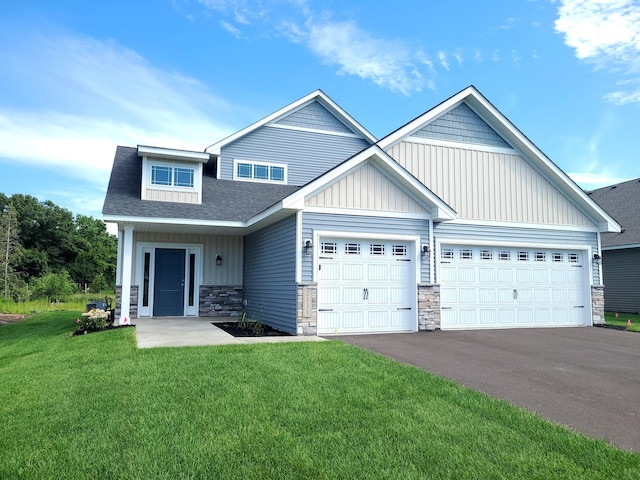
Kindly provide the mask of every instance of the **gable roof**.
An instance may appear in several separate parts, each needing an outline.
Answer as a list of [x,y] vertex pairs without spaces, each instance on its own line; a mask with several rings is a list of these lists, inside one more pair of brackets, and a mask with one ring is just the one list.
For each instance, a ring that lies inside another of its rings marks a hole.
[[601,232],[620,232],[620,225],[610,215],[595,202],[533,143],[473,86],[469,86],[383,138],[377,143],[383,150],[387,150],[407,137],[412,135],[463,103],[469,107],[512,147],[518,150],[568,198],[596,223]]
[[250,125],[227,137],[207,147],[205,151],[214,155],[220,155],[221,149],[225,146],[268,124],[274,124],[283,125],[282,120],[286,117],[311,104],[316,101],[326,109],[348,128],[360,135],[371,143],[376,143],[376,138],[322,91],[319,89],[311,93]]
[[636,246],[640,248],[640,178],[605,187],[589,192],[589,196],[614,217],[620,224],[623,230],[619,233],[603,234],[601,238],[602,246],[605,250],[608,247]]
[[388,175],[396,184],[400,185],[429,210],[434,221],[453,220],[457,213],[444,201],[401,166],[383,150],[378,145],[372,145],[338,165],[324,174],[308,183],[295,192],[283,199],[281,203],[283,209],[303,209],[305,199],[316,194],[354,169],[361,164],[367,161],[372,161]]
[[105,221],[110,222],[170,223],[176,225],[190,225],[244,227],[248,220],[298,189],[300,187],[256,182],[242,182],[216,179],[212,171],[206,167],[202,182],[202,204],[193,204],[145,200],[141,200],[142,161],[136,148],[130,147],[118,146],[116,153],[102,213]]

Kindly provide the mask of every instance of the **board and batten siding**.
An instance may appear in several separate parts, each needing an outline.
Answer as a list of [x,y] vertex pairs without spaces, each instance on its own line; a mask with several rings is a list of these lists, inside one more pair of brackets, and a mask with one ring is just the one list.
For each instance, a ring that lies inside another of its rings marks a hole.
[[[314,239],[314,230],[351,233],[362,233],[365,239],[368,234],[377,235],[405,235],[420,236],[420,244],[429,244],[429,222],[425,219],[377,217],[308,212],[303,212],[302,239]],[[313,255],[307,255],[302,251],[302,282],[313,282]],[[419,283],[429,283],[429,262],[421,259]]]
[[194,204],[198,204],[198,193],[194,192],[172,191],[146,188],[146,194],[144,198],[147,200],[158,201],[163,201]]
[[425,208],[393,182],[382,172],[368,161],[361,167],[350,173],[321,192],[305,201],[305,205],[314,206],[348,208],[364,209],[382,211],[409,212],[414,213],[427,213]]
[[627,248],[625,249],[604,250],[602,256],[602,264],[605,292],[605,310],[616,312],[640,313],[640,248]]
[[[243,286],[243,236],[208,235],[171,233],[141,232],[134,231],[134,266],[137,266],[136,252],[138,243],[157,243],[169,248],[171,244],[176,244],[177,248],[185,244],[196,244],[203,245],[203,278],[201,284],[217,286]],[[219,253],[222,258],[222,265],[216,265],[215,258]],[[135,282],[135,267],[132,271],[132,282]]]
[[[479,245],[485,242],[492,244],[508,243],[513,244],[521,244],[524,248],[527,244],[548,245],[561,249],[565,246],[584,246],[584,248],[591,248],[592,253],[598,252],[598,234],[595,232],[526,228],[468,225],[456,223],[441,222],[434,225],[434,240],[445,239],[449,243],[455,243],[455,240],[474,242]],[[594,285],[600,285],[598,268],[592,268],[592,280]],[[587,269],[591,264],[591,258],[584,258],[583,264]],[[437,272],[436,273],[436,283],[438,283]]]
[[245,266],[244,270],[246,309],[248,316],[259,320],[263,323],[292,334],[297,334],[297,287],[295,275],[296,269],[296,214],[291,216],[250,235],[245,238]]
[[335,135],[328,133],[313,132],[282,128],[264,126],[228,145],[222,148],[220,164],[220,179],[233,180],[234,159],[284,164],[288,165],[288,173],[287,184],[292,185],[303,185],[314,179],[348,158],[369,146],[368,141],[353,136]]
[[435,145],[408,141],[403,141],[389,149],[388,153],[431,190],[456,210],[458,219],[465,219],[577,226],[594,226],[594,222],[569,200],[548,180],[517,153],[494,152],[454,146]]

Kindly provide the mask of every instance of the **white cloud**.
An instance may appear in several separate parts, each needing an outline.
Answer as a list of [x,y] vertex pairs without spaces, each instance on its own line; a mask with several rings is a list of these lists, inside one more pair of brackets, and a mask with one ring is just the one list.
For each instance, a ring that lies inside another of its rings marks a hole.
[[[70,176],[92,179],[106,187],[106,174],[110,169],[116,145],[150,144],[201,150],[212,141],[223,137],[233,129],[215,122],[209,116],[208,111],[229,111],[230,107],[214,97],[202,84],[192,78],[158,69],[136,53],[110,41],[103,41],[56,32],[44,34],[16,29],[2,34],[0,45],[0,62],[4,65],[3,80],[9,87],[0,103],[0,158],[46,166],[60,166]],[[16,108],[11,105],[11,91],[35,98],[38,108]],[[105,175],[94,175],[97,170]]]
[[446,70],[447,70],[451,69],[448,62],[446,53],[443,51],[439,51],[437,55],[441,66]]
[[[600,69],[619,70],[624,74],[637,75],[640,71],[640,4],[634,0],[563,0],[559,9],[555,25],[556,31],[564,35],[566,45],[575,49],[576,58],[594,63]],[[605,98],[615,103],[621,104],[640,101],[640,89],[609,93]]]
[[404,94],[419,90],[424,86],[425,82],[413,64],[414,58],[408,49],[401,43],[373,37],[361,29],[353,22],[333,22],[315,23],[309,22],[307,44],[313,53],[322,59],[326,64],[336,64],[340,66],[339,73],[357,76],[364,79],[370,80],[381,87]]
[[606,171],[602,171],[597,173],[591,172],[578,172],[568,173],[569,177],[585,190],[589,191],[606,186],[620,183],[630,179],[622,177],[617,175],[613,175]]
[[242,32],[236,27],[230,23],[226,21],[222,20],[220,23],[223,28],[224,29],[228,32],[232,34],[236,39],[240,39],[242,36]]

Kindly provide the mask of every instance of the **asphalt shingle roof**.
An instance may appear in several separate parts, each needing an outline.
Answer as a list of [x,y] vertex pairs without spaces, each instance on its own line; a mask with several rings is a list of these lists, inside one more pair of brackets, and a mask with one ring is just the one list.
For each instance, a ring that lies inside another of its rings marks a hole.
[[203,190],[202,204],[198,205],[169,202],[141,200],[142,160],[138,155],[137,148],[118,146],[102,211],[104,215],[163,218],[215,221],[246,221],[283,199],[301,187],[295,186],[216,179],[210,170],[205,169],[202,186]]
[[636,179],[614,185],[605,187],[589,192],[589,196],[620,223],[622,229],[622,233],[603,233],[601,236],[603,247],[607,247],[640,244],[640,179]]

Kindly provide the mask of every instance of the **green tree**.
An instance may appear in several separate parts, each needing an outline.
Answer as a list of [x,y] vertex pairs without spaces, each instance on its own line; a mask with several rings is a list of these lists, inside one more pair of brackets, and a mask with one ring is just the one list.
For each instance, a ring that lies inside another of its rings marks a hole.
[[59,273],[51,273],[47,274],[42,277],[37,278],[32,281],[32,288],[35,296],[40,297],[45,297],[51,302],[59,302],[63,300],[65,296],[69,295],[75,291],[75,286],[66,270]]
[[2,291],[2,295],[4,299],[9,298],[13,292],[21,287],[21,280],[17,268],[19,263],[21,246],[19,242],[17,214],[13,206],[9,203],[0,209],[0,275]]

